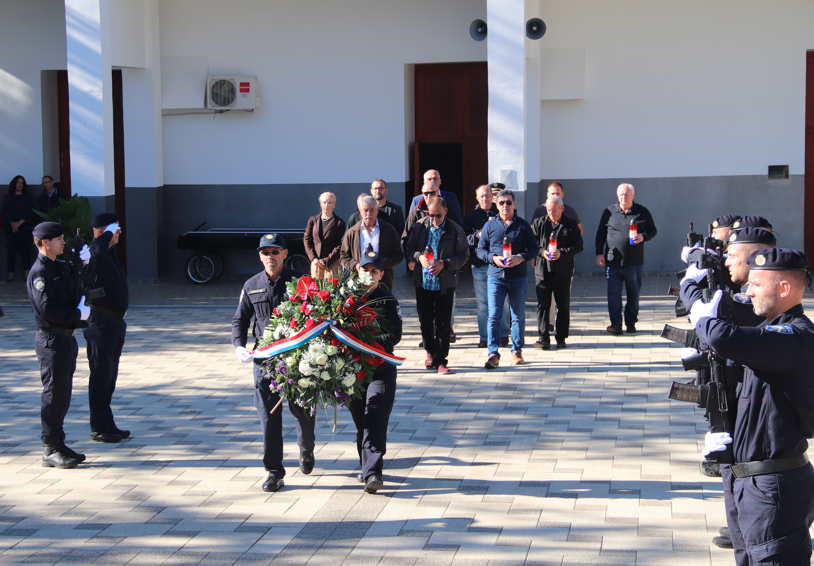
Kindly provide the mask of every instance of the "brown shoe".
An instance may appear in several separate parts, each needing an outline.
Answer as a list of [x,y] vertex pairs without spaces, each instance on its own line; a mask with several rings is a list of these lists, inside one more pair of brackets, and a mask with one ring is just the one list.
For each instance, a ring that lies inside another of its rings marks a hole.
[[451,371],[447,366],[443,364],[439,364],[437,371],[440,374],[449,374]]
[[496,369],[499,365],[500,358],[495,354],[491,354],[487,360],[484,367],[488,370]]
[[520,350],[517,351],[513,352],[512,351],[512,356],[513,364],[516,365],[520,365],[525,363],[525,361]]
[[429,369],[434,367],[433,356],[433,355],[428,353],[426,356],[425,363],[424,361],[425,368]]

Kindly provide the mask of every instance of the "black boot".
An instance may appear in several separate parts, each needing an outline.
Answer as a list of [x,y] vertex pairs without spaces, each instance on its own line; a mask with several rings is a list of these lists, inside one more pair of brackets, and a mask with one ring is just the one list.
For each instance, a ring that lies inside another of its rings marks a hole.
[[64,450],[64,443],[59,446],[44,445],[43,450],[42,467],[52,467],[60,469],[68,469],[75,468],[79,463],[77,460],[67,455]]
[[67,456],[76,460],[80,463],[85,462],[86,458],[85,454],[78,453],[73,450],[65,445],[64,440],[65,442],[65,434],[63,431],[61,435],[62,439],[62,452]]

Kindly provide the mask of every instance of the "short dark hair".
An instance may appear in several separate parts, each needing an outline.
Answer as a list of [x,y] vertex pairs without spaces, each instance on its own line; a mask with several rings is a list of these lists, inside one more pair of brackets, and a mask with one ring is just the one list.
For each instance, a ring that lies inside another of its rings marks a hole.
[[53,182],[55,180],[49,175],[43,175],[42,179],[46,179],[46,178]]
[[508,189],[504,189],[497,193],[496,197],[499,198],[503,196],[505,197],[506,196],[511,197],[512,201],[515,202],[515,197],[513,191],[512,191]]
[[42,239],[35,237],[34,236],[33,241],[35,246],[39,248],[40,247],[42,246]]
[[560,182],[556,181],[552,181],[548,186],[548,187],[555,186],[559,188],[560,190],[564,192],[564,190],[563,186]]
[[379,178],[375,179],[371,183],[371,187],[373,183],[375,183],[379,182],[383,184],[385,188],[389,188],[387,186],[387,184],[383,179]]
[[27,195],[28,190],[28,186],[25,179],[22,175],[18,175],[13,178],[9,184],[8,194],[13,196],[16,192],[16,185],[18,179],[22,179],[23,183],[23,188],[22,193]]

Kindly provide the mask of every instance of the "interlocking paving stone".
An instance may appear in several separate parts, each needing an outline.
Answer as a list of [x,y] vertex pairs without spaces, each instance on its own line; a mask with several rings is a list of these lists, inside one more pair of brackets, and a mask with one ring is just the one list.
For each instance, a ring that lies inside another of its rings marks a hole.
[[[384,488],[377,496],[364,494],[355,477],[358,471],[354,428],[347,411],[339,411],[335,432],[319,412],[315,471],[308,477],[299,472],[293,417],[285,415],[287,486],[276,494],[263,493],[262,440],[252,399],[251,368],[236,361],[230,342],[230,320],[241,283],[232,281],[202,291],[179,284],[133,284],[135,304],[166,306],[133,308],[128,315],[128,334],[113,406],[119,425],[133,431],[133,437],[115,446],[88,441],[87,364],[82,335],[72,403],[65,426],[69,445],[87,454],[88,462],[73,471],[41,468],[39,441],[39,373],[33,350],[33,318],[29,308],[8,308],[0,326],[0,564],[161,564],[174,565],[325,564],[382,565],[645,564],[716,565],[732,563],[732,553],[710,545],[712,537],[725,522],[720,480],[700,476],[698,469],[705,425],[700,410],[665,398],[671,381],[688,380],[678,361],[678,348],[658,338],[663,323],[677,324],[670,300],[659,296],[672,279],[647,276],[638,333],[615,338],[605,333],[604,281],[596,276],[575,279],[569,349],[534,350],[534,305],[527,304],[526,366],[502,365],[497,371],[484,371],[485,351],[474,347],[477,336],[471,290],[462,285],[455,326],[459,339],[450,352],[451,375],[441,376],[425,371],[411,291],[398,279],[397,290],[405,307],[405,334],[398,351],[408,359],[399,371],[397,398],[391,418]],[[2,304],[25,304],[7,286],[0,290]]]

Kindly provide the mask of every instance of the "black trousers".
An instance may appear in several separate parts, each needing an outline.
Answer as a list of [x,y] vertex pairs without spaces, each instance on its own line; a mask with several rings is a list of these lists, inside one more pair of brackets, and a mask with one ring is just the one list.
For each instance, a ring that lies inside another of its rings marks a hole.
[[443,295],[441,291],[429,291],[422,288],[416,287],[416,301],[422,337],[426,352],[432,355],[435,366],[448,363],[447,358],[450,347],[450,330],[455,288],[447,289]]
[[368,385],[362,397],[352,399],[348,407],[357,429],[357,448],[364,480],[373,473],[381,475],[383,470],[383,458],[386,453],[387,431],[395,397],[397,372],[396,367],[385,362],[380,368],[373,380]]
[[41,398],[41,411],[42,431],[41,438],[44,445],[55,446],[60,444],[64,438],[63,431],[63,423],[70,406],[72,390],[72,380],[76,365],[78,350],[76,339],[72,337],[54,335],[37,332],[34,339],[35,349],[41,368],[41,379],[43,386]]
[[90,371],[88,392],[90,415],[90,427],[92,432],[110,432],[116,428],[111,408],[111,400],[116,388],[120,358],[125,340],[127,325],[125,321],[92,310],[88,319],[88,328],[83,331],[87,344],[87,354]]
[[556,328],[557,340],[564,340],[569,336],[570,322],[570,306],[571,278],[555,279],[552,274],[551,278],[541,279],[536,277],[536,292],[538,304],[537,308],[538,330],[539,336],[545,341],[549,339],[549,333],[548,329],[552,304],[552,294],[557,307]]
[[[254,399],[254,404],[259,416],[264,443],[263,462],[266,471],[274,474],[279,479],[284,477],[286,473],[283,461],[282,406],[271,415],[270,412],[280,399],[279,393],[270,391],[270,381],[265,378],[264,368],[256,362],[253,367],[255,384]],[[301,452],[306,451],[313,451],[315,446],[315,414],[311,415],[310,411],[299,406],[289,400],[288,404],[289,410],[296,420],[297,442]]]

